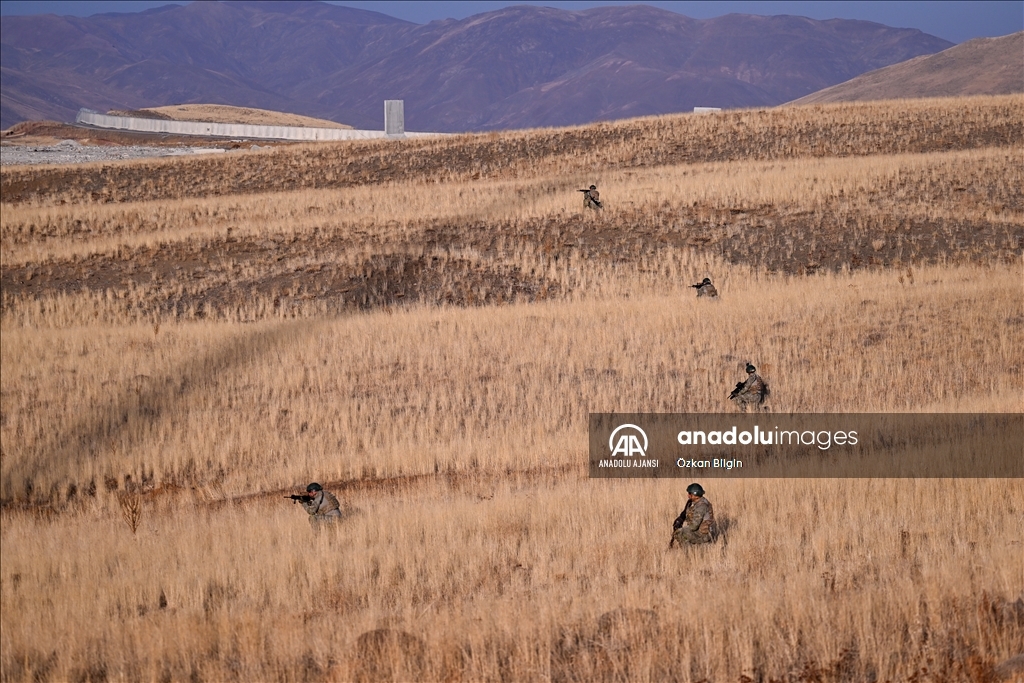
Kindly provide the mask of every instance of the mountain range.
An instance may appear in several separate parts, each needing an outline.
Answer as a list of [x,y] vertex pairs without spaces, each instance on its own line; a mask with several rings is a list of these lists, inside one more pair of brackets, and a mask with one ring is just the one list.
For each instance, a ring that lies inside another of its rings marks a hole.
[[695,106],[740,107],[771,106],[787,102],[880,68],[947,49],[954,44],[914,29],[899,29],[865,21],[733,14],[701,21],[645,5],[605,6],[577,12],[533,6],[513,6],[463,19],[414,24],[379,13],[315,2],[194,2],[184,6],[171,5],[142,12],[81,17],[45,15],[3,17],[0,32],[0,128],[33,119],[72,120],[80,106],[102,111],[191,103],[224,104],[278,110],[333,120],[360,128],[381,129],[383,99],[404,99],[407,130],[450,132],[569,125],[636,116],[689,111]]

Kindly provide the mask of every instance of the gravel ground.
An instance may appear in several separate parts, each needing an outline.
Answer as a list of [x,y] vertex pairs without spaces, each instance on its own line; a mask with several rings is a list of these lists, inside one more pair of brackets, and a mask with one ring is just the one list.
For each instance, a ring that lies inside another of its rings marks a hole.
[[224,153],[226,149],[203,147],[158,147],[136,146],[95,146],[83,145],[73,140],[64,140],[52,146],[4,145],[0,148],[0,166],[27,164],[68,164],[98,161],[111,161],[149,157],[180,156],[184,155],[214,153]]

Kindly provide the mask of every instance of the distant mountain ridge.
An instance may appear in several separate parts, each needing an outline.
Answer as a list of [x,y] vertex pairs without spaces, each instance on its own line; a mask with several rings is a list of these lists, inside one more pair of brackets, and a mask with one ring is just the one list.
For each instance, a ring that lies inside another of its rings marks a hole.
[[765,17],[735,14],[701,21],[648,6],[601,7],[575,12],[532,6],[510,7],[460,20],[447,20],[418,25],[378,13],[315,2],[197,2],[128,14],[105,14],[84,18],[47,15],[5,17],[0,27],[0,127],[28,119],[72,120],[78,108],[133,109],[199,102],[276,110],[329,119],[362,128],[381,128],[383,99],[406,99],[406,129],[444,132],[579,124],[599,120],[692,110],[693,106],[750,107],[780,104],[879,68],[952,47],[952,43],[918,31],[853,20],[818,21],[794,16]]
[[804,104],[930,97],[941,97],[1024,93],[1024,30],[1007,36],[975,39],[932,55],[923,56],[861,75],[849,81],[820,91],[796,100],[791,104]]

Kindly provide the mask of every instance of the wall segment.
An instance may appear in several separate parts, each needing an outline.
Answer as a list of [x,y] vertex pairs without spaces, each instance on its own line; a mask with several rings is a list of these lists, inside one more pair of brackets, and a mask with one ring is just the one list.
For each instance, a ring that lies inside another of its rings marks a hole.
[[76,123],[102,128],[143,132],[232,138],[278,140],[316,141],[427,137],[442,135],[437,133],[426,133],[406,132],[388,135],[383,131],[317,128],[290,126],[276,126],[169,120],[116,116],[103,114],[82,108],[76,117]]

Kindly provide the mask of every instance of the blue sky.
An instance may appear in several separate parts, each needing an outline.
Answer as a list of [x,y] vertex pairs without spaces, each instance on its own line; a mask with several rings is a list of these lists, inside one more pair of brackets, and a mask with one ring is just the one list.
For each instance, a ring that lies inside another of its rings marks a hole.
[[[1024,1],[952,2],[895,2],[873,1],[858,2],[724,1],[703,2],[654,0],[644,3],[696,18],[709,18],[730,13],[741,13],[767,15],[791,14],[820,19],[841,18],[866,20],[903,28],[915,28],[957,43],[973,38],[998,36],[1024,30]],[[560,2],[548,0],[537,2],[478,1],[474,2],[335,2],[331,3],[376,11],[417,23],[446,18],[458,19],[516,4],[529,4],[577,10],[603,5],[622,5],[636,3],[581,1]],[[49,13],[82,16],[105,12],[133,12],[169,4],[188,4],[182,0],[173,3],[166,1],[38,1],[0,0],[0,16]]]

